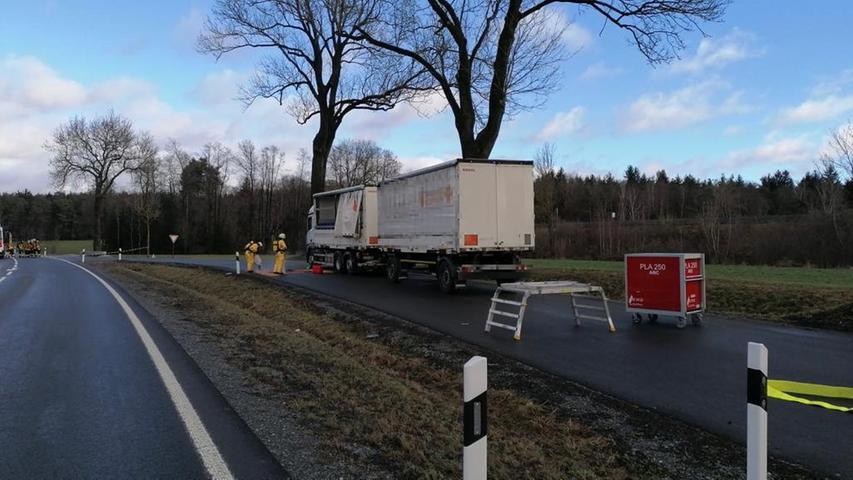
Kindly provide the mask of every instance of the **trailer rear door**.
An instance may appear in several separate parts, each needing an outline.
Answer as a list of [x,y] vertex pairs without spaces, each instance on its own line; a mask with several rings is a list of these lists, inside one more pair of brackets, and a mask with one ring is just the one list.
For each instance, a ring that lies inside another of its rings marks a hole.
[[495,164],[496,170],[496,246],[503,248],[515,248],[532,247],[534,243],[534,199],[532,166],[522,164],[499,164]]
[[462,249],[472,249],[493,248],[497,243],[497,216],[496,167],[494,163],[460,162],[457,166],[459,174],[459,231],[458,246]]

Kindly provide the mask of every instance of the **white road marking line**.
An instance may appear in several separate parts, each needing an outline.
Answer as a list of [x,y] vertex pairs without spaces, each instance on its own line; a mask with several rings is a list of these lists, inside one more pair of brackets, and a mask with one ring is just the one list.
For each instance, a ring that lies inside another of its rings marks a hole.
[[1,282],[11,275],[13,272],[17,271],[18,265],[18,261],[15,257],[11,257],[14,263],[12,267],[6,270],[6,272],[4,276],[0,277],[0,282]]
[[64,259],[53,257],[84,271],[100,282],[122,308],[140,338],[157,370],[185,427],[191,438],[197,452],[201,458],[208,473],[214,479],[233,480],[233,476],[222,456],[206,429],[203,423],[162,354],[138,317],[123,298],[109,284],[96,274],[84,267]]

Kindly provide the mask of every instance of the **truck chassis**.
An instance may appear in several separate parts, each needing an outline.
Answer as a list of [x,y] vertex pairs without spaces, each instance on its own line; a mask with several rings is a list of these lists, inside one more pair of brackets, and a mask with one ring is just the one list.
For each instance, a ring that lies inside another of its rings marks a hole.
[[499,284],[518,281],[526,276],[527,267],[515,252],[464,252],[430,251],[423,253],[374,248],[361,249],[357,248],[346,249],[314,246],[305,253],[308,266],[320,265],[340,273],[355,274],[365,272],[382,272],[389,281],[396,283],[407,278],[410,271],[427,273],[437,278],[441,291],[451,293],[471,280],[494,280]]

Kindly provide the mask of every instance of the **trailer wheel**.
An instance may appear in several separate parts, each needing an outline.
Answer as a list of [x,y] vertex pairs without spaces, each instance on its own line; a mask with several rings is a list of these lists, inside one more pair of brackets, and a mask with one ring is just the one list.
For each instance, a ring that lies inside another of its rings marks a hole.
[[346,265],[344,257],[344,254],[338,252],[334,254],[334,268],[335,272],[340,273],[346,273]]
[[386,264],[386,278],[390,281],[394,283],[399,283],[401,274],[401,268],[399,259],[395,256],[388,256]]
[[684,317],[678,317],[677,320],[677,328],[682,329],[686,326],[687,319]]
[[650,323],[654,323],[657,322],[658,318],[658,315],[656,314],[649,314],[648,317],[648,319]]
[[355,253],[350,253],[345,256],[345,268],[348,274],[354,275],[358,273],[358,266],[357,259]]
[[632,320],[634,325],[640,325],[642,320],[642,315],[638,313],[636,313],[632,315]]
[[692,315],[692,324],[696,326],[701,326],[703,318],[703,316],[701,313],[697,313]]
[[439,264],[436,273],[438,280],[440,290],[444,293],[450,294],[456,292],[457,275],[455,269],[450,261],[444,258]]

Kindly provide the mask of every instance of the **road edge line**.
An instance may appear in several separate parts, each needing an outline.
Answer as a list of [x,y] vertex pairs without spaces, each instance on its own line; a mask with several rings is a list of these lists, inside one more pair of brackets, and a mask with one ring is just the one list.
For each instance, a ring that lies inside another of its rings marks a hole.
[[65,259],[52,257],[82,270],[96,279],[113,297],[122,309],[142,342],[163,383],[178,414],[181,419],[190,438],[209,475],[214,479],[233,480],[234,478],[219,450],[213,441],[202,421],[176,377],[140,319],[120,294],[108,283],[99,276],[87,268]]

